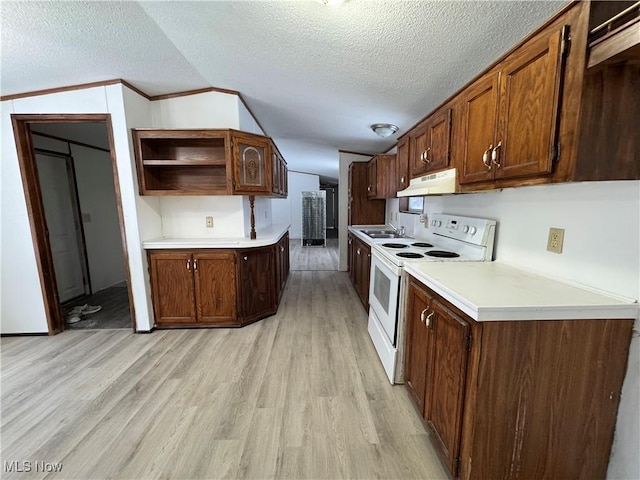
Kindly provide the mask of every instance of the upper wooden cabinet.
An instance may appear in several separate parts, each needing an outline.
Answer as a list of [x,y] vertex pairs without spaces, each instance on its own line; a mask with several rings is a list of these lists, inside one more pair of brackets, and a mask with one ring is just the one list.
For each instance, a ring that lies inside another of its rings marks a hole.
[[396,191],[400,191],[406,189],[409,185],[409,137],[405,136],[397,143],[396,160]]
[[396,155],[376,155],[368,162],[367,171],[368,178],[367,195],[369,198],[378,199],[395,198],[396,194]]
[[561,27],[546,31],[524,45],[505,60],[499,70],[484,76],[463,92],[462,135],[464,139],[462,169],[459,180],[461,184],[498,179],[518,178],[551,173],[558,149],[558,119],[560,104],[560,90],[564,61],[563,39],[568,35],[568,27]]
[[446,168],[449,164],[451,149],[451,136],[452,110],[448,107],[432,115],[424,122],[409,133],[410,150],[409,157],[411,176],[413,178],[424,175],[425,173]]
[[267,137],[231,130],[183,130],[133,129],[133,136],[140,193],[146,195],[263,195],[287,197],[287,170],[286,163],[271,140]]
[[384,200],[372,199],[368,198],[367,193],[369,182],[369,171],[367,163],[363,162],[354,162],[349,165],[348,182],[348,225],[365,225],[384,224],[385,220],[385,212],[386,204]]

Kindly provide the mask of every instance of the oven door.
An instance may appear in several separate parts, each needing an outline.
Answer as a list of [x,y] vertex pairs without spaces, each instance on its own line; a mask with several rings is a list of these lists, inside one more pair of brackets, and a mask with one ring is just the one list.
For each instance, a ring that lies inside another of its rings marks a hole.
[[385,259],[374,249],[372,257],[369,298],[370,307],[374,312],[391,345],[396,346],[397,313],[398,309],[398,298],[401,268],[391,264]]

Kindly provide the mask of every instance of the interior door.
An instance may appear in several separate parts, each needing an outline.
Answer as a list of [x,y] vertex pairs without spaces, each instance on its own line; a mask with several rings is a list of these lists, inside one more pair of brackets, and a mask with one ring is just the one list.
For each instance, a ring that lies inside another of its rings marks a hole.
[[84,253],[80,248],[77,229],[81,228],[77,213],[75,196],[73,186],[70,180],[73,176],[69,157],[36,153],[36,159],[39,179],[55,272],[59,298],[62,303],[87,293],[83,272]]

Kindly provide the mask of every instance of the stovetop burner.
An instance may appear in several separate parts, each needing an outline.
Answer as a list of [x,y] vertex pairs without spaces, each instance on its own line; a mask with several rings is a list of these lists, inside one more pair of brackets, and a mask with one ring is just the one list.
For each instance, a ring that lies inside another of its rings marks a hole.
[[428,243],[422,242],[416,242],[411,244],[413,245],[411,246],[422,248],[428,248],[433,247],[433,245]]
[[421,254],[412,252],[399,252],[401,253],[397,253],[396,256],[407,258],[416,259],[425,257]]
[[408,248],[408,245],[404,244],[396,243],[385,243],[381,245],[386,248],[399,249]]
[[433,250],[428,252],[425,254],[432,257],[445,258],[455,258],[461,256],[458,254],[453,252],[447,251],[437,250]]

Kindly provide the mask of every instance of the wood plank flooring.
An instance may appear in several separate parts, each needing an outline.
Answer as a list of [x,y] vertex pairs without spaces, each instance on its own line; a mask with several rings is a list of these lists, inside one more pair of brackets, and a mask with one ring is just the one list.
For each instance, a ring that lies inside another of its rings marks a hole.
[[301,247],[301,239],[290,239],[290,256],[291,270],[302,271],[319,271],[323,270],[330,271],[337,271],[339,266],[339,261],[338,238],[326,238],[326,247]]
[[[390,386],[366,331],[366,316],[344,272],[293,271],[290,277],[277,315],[240,329],[167,330],[137,335],[125,330],[70,330],[53,337],[6,337],[1,339],[2,410],[1,414],[2,462],[32,462],[30,473],[2,472],[2,478],[135,478],[340,479],[344,478],[429,479],[447,478],[403,386]],[[62,463],[59,473],[37,471],[35,462]]]

